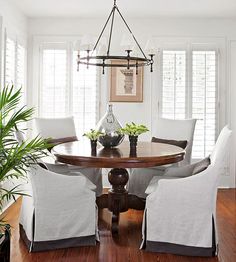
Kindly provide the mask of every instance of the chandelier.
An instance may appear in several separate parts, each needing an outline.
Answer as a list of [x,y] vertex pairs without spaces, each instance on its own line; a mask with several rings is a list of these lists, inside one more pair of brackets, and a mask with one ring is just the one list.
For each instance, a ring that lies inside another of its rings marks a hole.
[[[78,72],[80,64],[87,65],[87,69],[90,65],[95,66],[102,67],[102,73],[105,74],[105,68],[110,67],[120,67],[129,69],[134,67],[136,70],[136,74],[138,74],[138,67],[150,66],[150,72],[153,72],[153,65],[154,61],[153,59],[154,53],[150,53],[147,57],[141,47],[124,18],[119,10],[118,6],[116,4],[116,0],[114,0],[114,4],[112,9],[100,34],[93,48],[88,48],[84,51],[86,51],[85,55],[81,55],[79,50],[78,55]],[[110,55],[110,51],[113,29],[115,15],[116,11],[118,13],[122,20],[132,37],[137,47],[141,54],[141,56],[136,55],[132,57],[132,50],[130,47],[125,50],[126,54],[122,55]],[[97,55],[96,49],[101,45],[103,34],[111,19],[110,26],[109,37],[107,49],[105,55]]]

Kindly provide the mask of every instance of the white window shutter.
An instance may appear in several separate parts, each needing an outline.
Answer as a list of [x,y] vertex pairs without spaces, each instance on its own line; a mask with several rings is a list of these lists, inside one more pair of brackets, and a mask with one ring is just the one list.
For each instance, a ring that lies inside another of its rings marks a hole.
[[25,88],[25,75],[26,65],[25,61],[26,51],[24,47],[22,45],[18,44],[17,43],[16,50],[16,83],[15,83],[17,88]]
[[[98,89],[98,80],[97,67],[90,65],[88,69],[86,65],[79,65],[79,73],[77,70],[77,58],[78,52],[74,50],[73,55],[73,97],[72,95],[73,103],[73,113],[75,117],[76,121],[76,125],[78,130],[78,136],[83,135],[83,133],[95,127],[97,118]],[[80,54],[82,56],[86,55],[86,52],[81,51]]]
[[185,106],[186,86],[186,51],[181,51],[163,50],[162,77],[162,116],[166,118],[177,119],[184,119],[186,112]]
[[16,42],[13,40],[9,38],[7,38],[6,41],[5,60],[5,85],[15,85],[16,78],[15,74],[16,66]]
[[21,93],[22,97],[20,106],[25,106],[26,104],[26,81],[25,77],[26,69],[26,49],[21,45],[17,43],[16,48],[16,64],[15,81],[15,85],[17,89],[21,88]]
[[193,158],[202,158],[210,154],[215,143],[216,129],[216,76],[217,72],[216,59],[216,51],[193,51],[192,54],[192,117],[198,119],[196,125],[193,147]]
[[80,65],[78,73],[77,68],[77,51],[74,51],[72,47],[69,43],[65,43],[64,48],[62,44],[52,43],[48,44],[46,43],[42,45],[41,58],[41,74],[39,116],[49,118],[63,117],[69,115],[73,115],[74,117],[78,136],[82,136],[82,134],[90,129],[95,127],[98,113],[98,80],[97,67],[91,66],[87,69],[87,66]]
[[[217,52],[213,50],[195,50],[191,52],[190,51],[176,50],[164,50],[162,58],[162,91],[161,116],[167,118],[173,119],[196,118],[197,120],[194,138],[192,158],[196,159],[200,159],[210,154],[215,143],[216,133],[216,121],[217,117],[216,106],[217,80]],[[190,75],[192,80],[188,86],[186,86],[186,76],[187,72]],[[192,65],[186,64],[186,60],[187,56],[192,61]]]
[[26,52],[25,48],[21,45],[17,43],[17,40],[13,40],[9,38],[6,38],[5,62],[5,85],[14,85],[15,91],[22,87],[22,98],[21,102],[22,106],[25,105],[26,99],[25,100],[26,95],[25,88],[25,80],[26,64],[26,60],[25,58]]
[[[21,88],[21,98],[19,103],[18,108],[23,108],[26,104],[26,93],[25,78],[26,62],[25,55],[26,51],[25,49],[22,45],[18,44],[16,39],[14,40],[8,37],[6,37],[5,48],[5,69],[4,73],[5,85],[10,87],[14,84],[14,89],[15,91]],[[17,128],[22,129],[22,130],[26,128],[26,123],[20,123]]]
[[67,115],[68,109],[68,103],[67,80],[68,75],[67,58],[67,51],[66,46],[64,49],[56,47],[54,48],[49,48],[45,47],[42,51],[42,75],[41,79],[40,100],[40,115],[43,117],[62,117]]

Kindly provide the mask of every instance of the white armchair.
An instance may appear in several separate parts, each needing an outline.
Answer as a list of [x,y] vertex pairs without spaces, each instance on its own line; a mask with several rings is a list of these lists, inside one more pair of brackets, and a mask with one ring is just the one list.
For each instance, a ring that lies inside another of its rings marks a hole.
[[191,159],[193,140],[195,127],[196,123],[196,119],[173,120],[171,119],[159,118],[158,120],[156,129],[153,132],[153,136],[163,139],[183,140],[187,140],[187,144],[185,157],[179,164],[183,165],[191,163]]
[[53,249],[89,245],[95,245],[98,239],[97,228],[96,200],[95,193],[91,190],[95,190],[95,186],[87,178],[82,175],[70,176],[54,173],[43,168],[37,165],[31,168],[29,175],[29,183],[25,185],[25,192],[33,197],[25,196],[23,198],[20,219],[20,235],[26,244],[30,252],[34,252]]
[[47,138],[51,138],[55,140],[60,139],[64,139],[65,142],[68,142],[77,140],[76,131],[73,117],[65,117],[63,118],[35,118],[35,124],[37,132],[38,133],[39,133],[41,137]]
[[224,127],[219,136],[214,149],[210,157],[211,163],[208,168],[198,174],[189,177],[176,179],[162,179],[151,185],[151,189],[148,187],[147,191],[151,194],[146,198],[146,208],[143,223],[143,241],[141,247],[149,251],[169,253],[193,256],[212,256],[216,254],[218,245],[216,219],[216,200],[219,175],[225,171],[226,161],[228,155],[231,133],[228,127]]
[[[193,139],[196,121],[196,119],[177,120],[173,120],[169,119],[159,118],[156,130],[153,131],[153,136],[161,139],[176,140],[187,140],[187,144],[185,158],[180,162],[173,166],[183,166],[188,164],[191,162],[191,158]],[[169,165],[167,166],[163,166],[151,168],[136,168],[131,170],[129,179],[128,190],[130,194],[133,194],[141,198],[146,198],[147,195],[145,191],[149,183],[154,176],[161,176],[164,174],[166,167],[171,166]]]
[[[53,143],[70,142],[77,140],[76,131],[73,117],[65,117],[63,118],[35,118],[35,125],[37,133],[44,138],[51,138]],[[102,182],[102,173],[101,169],[97,168],[88,168],[63,164],[56,161],[53,155],[49,155],[49,157],[42,159],[46,165],[48,169],[54,172],[62,173],[62,174],[70,172],[79,172],[86,176],[90,181],[96,185],[96,195],[98,196],[102,194],[103,187]]]

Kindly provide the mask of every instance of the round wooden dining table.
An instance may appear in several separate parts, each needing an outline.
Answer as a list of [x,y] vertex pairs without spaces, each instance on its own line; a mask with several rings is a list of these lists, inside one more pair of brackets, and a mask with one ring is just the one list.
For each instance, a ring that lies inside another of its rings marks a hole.
[[119,214],[126,211],[130,208],[137,209],[144,209],[146,201],[128,193],[125,187],[128,182],[129,176],[127,168],[145,168],[152,167],[174,163],[181,161],[184,158],[185,152],[182,148],[172,145],[160,143],[148,142],[138,142],[137,148],[136,152],[131,152],[129,142],[125,141],[117,147],[113,148],[105,148],[98,144],[96,151],[91,151],[90,141],[86,140],[80,140],[82,141],[77,141],[60,144],[54,147],[52,151],[58,161],[63,163],[85,167],[106,168],[112,168],[108,175],[108,179],[112,187],[107,194],[97,197],[97,204],[99,208],[108,208],[112,213],[112,221],[111,225],[112,233],[118,233]]

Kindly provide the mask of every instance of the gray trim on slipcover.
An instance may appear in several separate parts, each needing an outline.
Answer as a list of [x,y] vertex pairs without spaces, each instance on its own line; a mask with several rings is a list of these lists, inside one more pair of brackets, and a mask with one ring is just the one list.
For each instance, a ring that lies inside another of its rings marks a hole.
[[177,255],[193,256],[210,257],[216,256],[217,251],[216,247],[215,230],[214,218],[212,215],[212,247],[206,248],[204,247],[200,247],[188,246],[176,244],[166,242],[148,241],[146,239],[146,218],[145,221],[145,229],[144,233],[145,237],[145,241],[143,247],[146,251],[152,252],[169,253]]
[[144,250],[152,252],[169,253],[179,255],[193,256],[197,256],[210,257],[215,256],[215,248],[213,247],[209,248],[199,247],[187,246],[169,243],[163,242],[146,241],[146,249]]
[[27,237],[24,229],[22,225],[20,223],[19,227],[20,231],[20,236],[25,243],[29,251],[32,252],[44,251],[56,249],[73,247],[86,246],[95,246],[96,244],[96,237],[95,235],[79,237],[70,238],[57,240],[45,241],[37,241],[31,242]]

